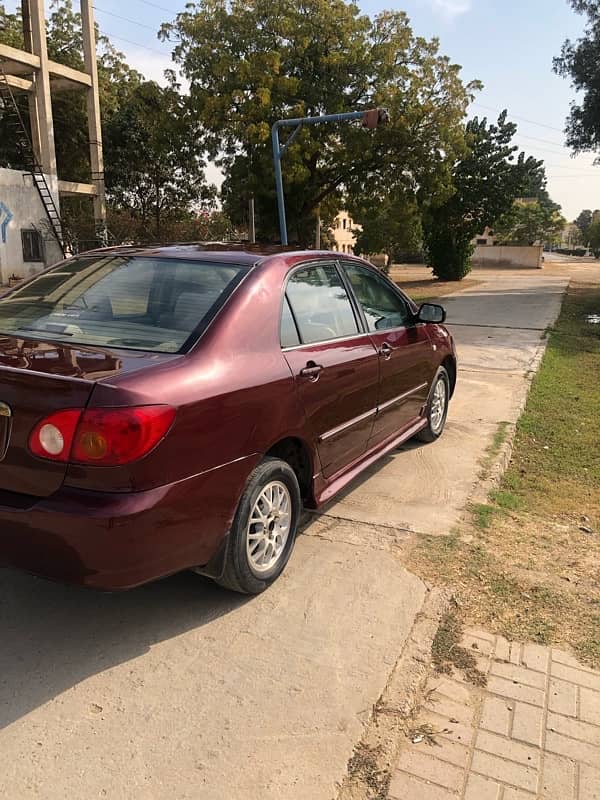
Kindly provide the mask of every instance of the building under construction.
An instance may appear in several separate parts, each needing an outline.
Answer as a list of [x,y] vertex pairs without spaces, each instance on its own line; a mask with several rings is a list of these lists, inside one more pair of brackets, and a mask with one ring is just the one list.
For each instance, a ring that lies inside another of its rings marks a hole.
[[[98,237],[101,242],[105,228],[105,196],[94,18],[91,0],[80,0],[82,27],[84,70],[77,70],[48,59],[44,0],[22,0],[24,50],[0,43],[0,107],[5,135],[13,136],[22,169],[7,169],[0,167],[0,284],[8,282],[12,276],[24,277],[60,259],[65,250],[60,214],[60,199],[65,196],[87,196],[93,203],[93,211]],[[62,180],[57,173],[52,106],[52,96],[65,91],[81,91],[86,93],[91,183],[78,183]],[[25,106],[28,112],[26,120],[22,110]]]

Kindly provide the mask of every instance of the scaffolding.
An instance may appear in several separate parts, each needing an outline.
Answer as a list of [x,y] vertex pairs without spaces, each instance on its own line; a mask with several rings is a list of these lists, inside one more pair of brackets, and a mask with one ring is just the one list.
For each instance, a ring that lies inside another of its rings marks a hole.
[[[40,178],[34,175],[56,176],[60,196],[86,196],[92,198],[95,226],[98,239],[102,241],[106,236],[106,213],[102,143],[96,52],[95,27],[91,0],[80,0],[81,11],[84,70],[77,70],[48,59],[44,0],[22,0],[22,11],[24,42],[25,49],[19,49],[0,43],[0,68],[3,86],[9,89],[11,94],[26,93],[28,98],[30,125],[31,166],[26,166],[34,178],[51,224],[57,231],[62,247],[62,232],[60,221],[55,218],[56,208],[51,197],[44,197],[43,187],[39,188]],[[61,180],[57,173],[52,106],[52,96],[55,92],[72,91],[85,91],[90,155],[91,184]]]

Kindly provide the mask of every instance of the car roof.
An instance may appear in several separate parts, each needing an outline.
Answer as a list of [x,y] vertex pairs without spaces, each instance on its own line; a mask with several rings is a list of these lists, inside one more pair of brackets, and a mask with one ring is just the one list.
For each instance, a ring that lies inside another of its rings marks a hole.
[[318,256],[333,255],[328,251],[299,250],[293,247],[284,247],[280,245],[273,245],[253,244],[246,242],[239,243],[207,242],[195,242],[191,243],[156,245],[120,245],[103,248],[99,248],[77,255],[120,255],[168,258],[177,259],[208,260],[225,263],[233,263],[251,266],[270,257],[278,255],[295,258],[314,258]]

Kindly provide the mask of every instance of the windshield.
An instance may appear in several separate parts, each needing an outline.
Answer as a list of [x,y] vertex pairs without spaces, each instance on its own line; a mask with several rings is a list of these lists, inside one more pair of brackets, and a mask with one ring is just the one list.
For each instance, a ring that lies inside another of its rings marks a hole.
[[95,345],[174,353],[184,349],[189,340],[195,340],[204,330],[247,271],[247,267],[231,264],[199,261],[137,257],[97,255],[72,259],[46,272],[0,300],[0,333],[31,338],[55,339],[83,345]]

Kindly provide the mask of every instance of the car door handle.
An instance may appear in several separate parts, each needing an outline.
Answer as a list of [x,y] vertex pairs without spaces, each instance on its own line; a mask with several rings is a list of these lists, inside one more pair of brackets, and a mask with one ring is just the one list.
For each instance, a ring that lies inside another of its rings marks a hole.
[[393,348],[385,341],[381,346],[379,350],[380,355],[382,355],[386,360],[390,360],[393,350]]
[[308,361],[305,367],[299,371],[300,376],[305,377],[314,382],[314,381],[318,380],[319,375],[323,368],[323,366],[315,363],[314,361]]

